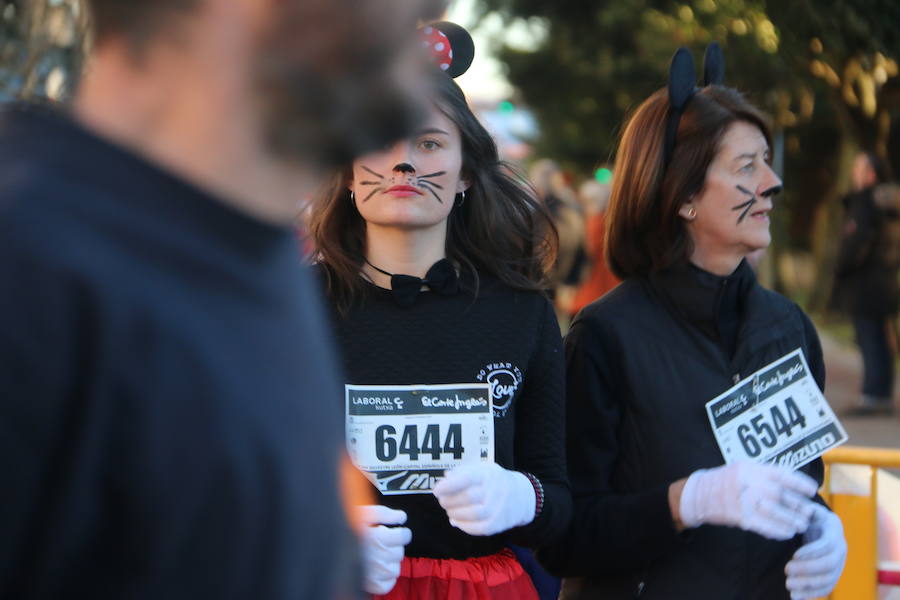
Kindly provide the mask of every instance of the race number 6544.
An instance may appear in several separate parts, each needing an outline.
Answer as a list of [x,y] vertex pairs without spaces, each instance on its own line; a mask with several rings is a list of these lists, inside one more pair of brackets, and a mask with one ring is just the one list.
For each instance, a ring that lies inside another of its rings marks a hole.
[[776,404],[771,407],[768,414],[762,412],[750,419],[749,424],[745,423],[738,426],[737,430],[738,436],[747,455],[754,458],[760,455],[765,448],[771,449],[777,445],[779,436],[790,437],[794,428],[798,426],[802,428],[806,427],[806,418],[792,397],[787,397],[784,402],[784,411]]

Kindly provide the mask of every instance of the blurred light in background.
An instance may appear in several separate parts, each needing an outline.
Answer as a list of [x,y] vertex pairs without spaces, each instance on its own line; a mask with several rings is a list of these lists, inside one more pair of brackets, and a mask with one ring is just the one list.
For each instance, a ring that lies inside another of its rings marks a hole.
[[599,168],[595,171],[594,176],[596,181],[602,184],[607,184],[611,182],[612,178],[612,172],[610,169],[603,167],[604,168]]
[[532,152],[531,143],[539,134],[538,125],[530,110],[512,100],[515,92],[506,77],[503,66],[494,56],[494,49],[502,44],[525,50],[532,49],[542,41],[548,30],[548,25],[541,19],[518,19],[511,23],[505,23],[498,14],[489,14],[480,20],[476,0],[451,0],[445,18],[463,26],[472,34],[475,44],[475,58],[470,69],[456,80],[465,93],[476,114],[495,139],[502,159],[520,162],[526,160]]

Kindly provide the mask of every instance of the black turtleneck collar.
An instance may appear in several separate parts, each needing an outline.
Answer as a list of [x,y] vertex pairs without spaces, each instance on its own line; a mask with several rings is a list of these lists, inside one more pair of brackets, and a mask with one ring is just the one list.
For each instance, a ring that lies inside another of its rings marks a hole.
[[649,279],[652,286],[667,299],[681,317],[720,345],[729,357],[733,356],[744,308],[744,299],[756,282],[755,273],[744,259],[733,273],[727,276],[721,276],[710,273],[690,263],[680,264],[651,275]]

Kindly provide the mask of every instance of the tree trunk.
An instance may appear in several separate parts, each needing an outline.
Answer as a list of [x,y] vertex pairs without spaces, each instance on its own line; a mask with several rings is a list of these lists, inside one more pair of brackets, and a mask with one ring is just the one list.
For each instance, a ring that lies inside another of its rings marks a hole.
[[843,215],[843,207],[840,200],[843,195],[850,187],[853,160],[860,150],[856,129],[847,108],[840,102],[835,102],[834,106],[838,117],[837,121],[840,132],[840,139],[836,173],[831,187],[816,213],[813,235],[813,249],[817,271],[810,295],[808,309],[813,312],[823,313],[828,307],[833,283],[834,267],[840,240]]

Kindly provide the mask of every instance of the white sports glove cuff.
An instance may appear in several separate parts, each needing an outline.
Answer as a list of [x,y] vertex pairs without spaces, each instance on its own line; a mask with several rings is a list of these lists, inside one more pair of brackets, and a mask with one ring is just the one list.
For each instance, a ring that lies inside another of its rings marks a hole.
[[703,475],[708,471],[705,469],[700,469],[691,474],[687,480],[683,488],[679,506],[680,519],[683,525],[687,528],[694,528],[700,526],[704,521],[704,516],[701,512],[700,508],[700,504],[697,500],[699,495],[705,492],[703,489],[702,481]]
[[495,463],[476,463],[456,466],[434,488],[433,493],[446,512],[451,524],[471,535],[491,535],[530,523],[535,519],[537,504],[536,490],[527,476],[521,472],[504,469]]
[[513,493],[515,498],[521,498],[521,503],[513,503],[513,506],[518,506],[521,510],[520,517],[515,526],[523,526],[532,522],[536,518],[537,499],[535,487],[526,475],[517,471],[512,471],[512,480],[515,490]]

